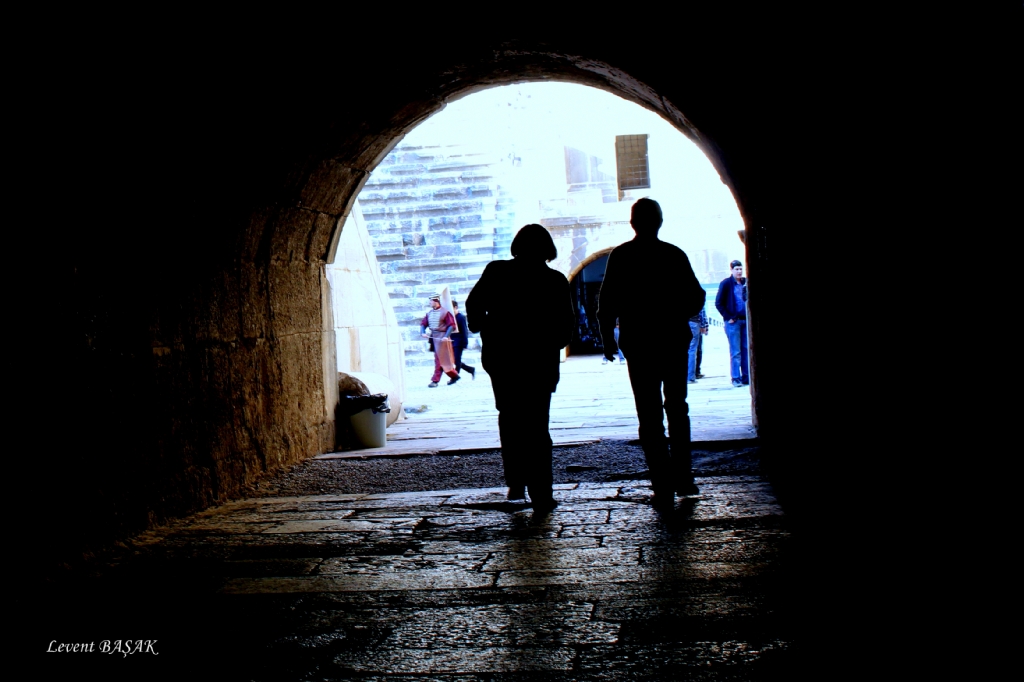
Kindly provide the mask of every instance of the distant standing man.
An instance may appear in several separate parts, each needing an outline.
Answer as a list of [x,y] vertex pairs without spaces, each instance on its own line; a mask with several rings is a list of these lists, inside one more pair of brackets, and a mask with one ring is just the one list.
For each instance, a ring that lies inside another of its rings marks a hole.
[[703,306],[698,314],[691,316],[688,321],[692,337],[688,351],[688,358],[687,383],[690,384],[696,383],[697,378],[704,376],[699,373],[699,365],[698,360],[700,356],[700,348],[702,336],[707,333],[707,318]]
[[[455,320],[451,313],[443,309],[440,302],[440,295],[435,293],[430,297],[431,309],[425,316],[421,322],[421,336],[429,339],[429,344],[434,355],[435,369],[428,387],[437,387],[442,373],[442,369],[438,353],[440,339],[449,338],[453,332],[457,328]],[[446,384],[451,385],[460,379],[456,367],[445,373],[451,378]],[[426,334],[429,328],[430,334]]]
[[720,283],[715,305],[722,317],[730,349],[732,386],[737,387],[749,385],[748,346],[746,323],[747,280],[743,275],[742,261],[734,260],[730,264],[732,274]]
[[699,317],[699,322],[701,334],[698,340],[695,363],[695,379],[701,379],[705,376],[701,371],[702,354],[703,338],[709,333],[709,321],[705,309],[702,308]]
[[[614,337],[617,345],[618,345],[620,333],[620,329],[618,320],[616,320],[614,332]],[[626,360],[622,351],[621,347],[619,347],[618,350],[619,365],[625,364]],[[602,364],[608,364],[610,360],[606,357],[602,357]],[[614,362],[614,359],[611,361]]]
[[453,346],[455,365],[455,371],[465,370],[469,373],[475,381],[475,368],[462,362],[462,356],[463,352],[468,346],[469,333],[465,315],[460,312],[458,302],[453,299],[452,303],[455,313],[455,318],[457,326],[457,330],[452,333],[451,338]]
[[[633,204],[630,222],[636,234],[635,238],[615,248],[609,256],[599,300],[598,315],[606,359],[612,359],[618,347],[614,337],[615,323],[618,318],[621,346],[629,360],[627,366],[639,423],[639,435],[649,469],[655,505],[671,504],[675,494],[688,495],[700,493],[693,481],[687,396],[687,362],[680,359],[679,346],[689,347],[692,336],[688,318],[699,313],[707,296],[694,274],[687,256],[681,249],[657,238],[663,219],[660,204],[644,197]],[[666,437],[664,419],[667,415],[671,444]]]

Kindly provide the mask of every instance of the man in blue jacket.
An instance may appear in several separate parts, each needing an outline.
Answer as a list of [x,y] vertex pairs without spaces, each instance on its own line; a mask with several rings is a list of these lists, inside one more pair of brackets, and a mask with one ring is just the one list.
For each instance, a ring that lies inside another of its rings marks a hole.
[[730,349],[732,386],[737,387],[749,385],[748,346],[746,323],[746,304],[747,298],[746,279],[743,275],[742,261],[734,260],[730,264],[732,274],[720,283],[715,305],[722,317]]

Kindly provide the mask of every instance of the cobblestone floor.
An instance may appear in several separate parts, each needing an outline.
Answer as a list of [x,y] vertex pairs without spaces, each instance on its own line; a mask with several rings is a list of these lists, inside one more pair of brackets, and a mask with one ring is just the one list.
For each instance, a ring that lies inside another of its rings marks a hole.
[[[747,680],[784,678],[796,662],[798,642],[791,530],[769,484],[758,475],[735,475],[700,478],[701,496],[677,500],[673,510],[660,511],[650,506],[650,487],[638,481],[557,485],[558,508],[545,516],[504,500],[504,488],[399,493],[260,497],[216,507],[145,535],[76,582],[53,587],[41,600],[24,634],[36,651],[66,643],[94,644],[95,652],[46,653],[37,672],[43,679],[94,674],[125,679],[182,678],[258,680]],[[153,652],[101,653],[102,642],[154,640]]]

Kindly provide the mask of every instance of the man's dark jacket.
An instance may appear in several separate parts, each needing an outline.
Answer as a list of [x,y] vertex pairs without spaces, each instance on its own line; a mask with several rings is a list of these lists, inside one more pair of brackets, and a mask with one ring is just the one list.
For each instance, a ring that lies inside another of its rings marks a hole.
[[455,317],[458,331],[452,333],[451,338],[453,349],[464,349],[468,348],[468,339],[469,333],[465,316],[460,311]]
[[[735,278],[730,275],[720,283],[718,292],[716,297],[715,306],[726,322],[731,319],[746,319],[746,309],[745,304],[742,309],[737,309],[735,299],[733,295],[733,289]],[[746,277],[740,279],[741,284],[744,285],[743,294],[743,300],[746,301]]]
[[[638,237],[615,248],[608,257],[605,276],[600,293],[597,313],[606,357],[611,359],[620,346],[628,360],[632,350],[636,357],[645,353],[663,354],[666,348],[686,348],[692,338],[688,320],[703,308],[707,294],[697,280],[686,254],[676,246],[653,237]],[[619,321],[620,331],[618,345],[614,339],[615,319]]]

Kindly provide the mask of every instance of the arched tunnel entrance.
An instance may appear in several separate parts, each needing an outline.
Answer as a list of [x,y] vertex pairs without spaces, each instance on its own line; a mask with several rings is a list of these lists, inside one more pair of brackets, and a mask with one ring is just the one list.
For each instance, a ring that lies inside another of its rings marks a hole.
[[[753,355],[772,358],[771,336],[757,326],[757,303],[770,300],[762,223],[787,219],[784,193],[775,193],[756,142],[765,120],[781,125],[786,116],[750,114],[744,88],[707,86],[712,74],[682,79],[682,44],[647,55],[636,42],[597,41],[581,34],[571,43],[485,42],[428,50],[371,84],[354,107],[350,88],[338,81],[338,60],[316,90],[297,87],[290,72],[279,84],[258,80],[237,98],[237,78],[194,93],[196,117],[158,126],[176,117],[155,106],[146,122],[148,146],[126,142],[116,167],[128,184],[142,167],[154,171],[122,193],[126,208],[85,232],[74,283],[80,337],[77,411],[69,433],[90,446],[55,453],[54,481],[24,533],[51,563],[202,509],[210,509],[168,544],[152,536],[117,549],[109,578],[126,608],[110,608],[112,591],[43,590],[26,609],[38,612],[37,640],[83,642],[134,622],[138,636],[163,640],[167,627],[189,635],[173,643],[179,651],[198,641],[220,641],[229,665],[265,663],[268,651],[306,666],[298,675],[323,675],[340,665],[360,676],[396,674],[388,650],[406,651],[415,676],[449,671],[422,660],[441,636],[447,661],[485,660],[488,653],[459,649],[497,615],[512,614],[518,632],[553,622],[550,632],[580,634],[567,649],[547,642],[499,667],[452,670],[452,675],[503,675],[540,656],[567,663],[550,676],[571,675],[581,657],[598,678],[616,661],[639,660],[625,675],[642,678],[651,652],[663,652],[662,641],[626,651],[610,648],[636,632],[686,633],[664,660],[669,679],[696,644],[708,649],[698,662],[729,667],[731,652],[750,653],[752,641],[782,647],[789,636],[764,618],[750,624],[748,604],[763,604],[767,619],[788,603],[772,562],[786,542],[784,520],[758,480],[719,484],[701,513],[667,526],[638,495],[619,500],[599,486],[565,511],[561,526],[496,524],[494,510],[462,497],[439,512],[436,497],[397,505],[324,493],[292,499],[249,487],[333,447],[339,361],[334,304],[356,312],[370,295],[352,279],[329,284],[324,265],[345,250],[358,193],[380,162],[419,122],[479,88],[525,80],[563,79],[620,94],[656,113],[699,143],[738,200],[746,226]],[[114,244],[164,244],[168,249],[152,248],[154,272],[180,272],[144,295]],[[360,364],[392,344],[372,338],[373,321],[356,321],[348,340]],[[147,550],[166,552],[165,572],[151,572],[147,555],[138,574],[126,563]],[[582,224],[547,225],[562,232],[571,260]],[[486,645],[515,655],[523,639],[504,638]],[[137,206],[148,206],[158,229],[140,230]],[[76,627],[54,631],[54,613],[66,614]],[[699,131],[676,106],[686,104],[705,126]],[[593,398],[595,382],[585,392],[561,394],[580,402]],[[476,594],[510,600],[497,604],[471,603]],[[191,253],[202,254],[187,267],[170,267]],[[737,599],[737,586],[755,588],[748,599]],[[369,307],[388,327],[385,306]],[[621,611],[644,598],[639,612]],[[594,174],[576,184],[605,182]],[[423,632],[436,634],[424,650]]]
[[[386,376],[393,395],[389,426],[399,417],[439,410],[452,417],[473,418],[492,397],[486,393],[471,401],[462,401],[458,393],[470,391],[465,383],[451,390],[421,391],[433,367],[433,357],[419,333],[429,295],[447,287],[453,299],[464,301],[487,263],[509,257],[508,246],[521,225],[537,221],[550,231],[560,255],[550,265],[568,276],[577,323],[564,357],[577,361],[603,351],[595,314],[605,265],[610,250],[634,236],[628,222],[630,206],[638,196],[658,197],[668,218],[660,236],[690,252],[696,273],[710,291],[728,273],[727,260],[744,255],[736,232],[743,226],[735,201],[704,154],[676,128],[646,110],[603,91],[572,83],[528,83],[479,91],[461,99],[408,133],[373,170],[352,206],[327,269],[332,288],[338,371],[368,380],[365,374]],[[479,339],[471,336],[463,360],[479,367]],[[631,186],[622,173],[639,163],[644,176],[640,187]],[[639,159],[622,154],[623,141],[643,145]],[[674,292],[651,292],[665,299],[668,312]],[[728,388],[728,377],[718,374],[708,380],[722,380]],[[746,424],[750,425],[748,398]]]
[[[338,351],[325,263],[333,261],[358,194],[382,160],[418,125],[454,102],[494,85],[561,80],[613,93],[652,112],[697,145],[735,197],[748,234],[746,246],[750,291],[754,407],[761,430],[767,402],[761,386],[759,301],[770,301],[761,218],[773,205],[759,183],[772,181],[749,146],[768,134],[718,97],[732,91],[641,67],[632,50],[583,42],[580,50],[535,44],[493,45],[485,39],[451,52],[431,53],[390,73],[358,107],[345,106],[347,93],[331,90],[311,108],[297,107],[289,96],[272,97],[259,107],[249,106],[260,93],[295,93],[295,73],[251,73],[228,88],[210,88],[204,116],[164,129],[154,150],[165,162],[156,164],[135,145],[115,137],[117,177],[134,184],[125,194],[139,208],[165,207],[153,212],[154,229],[142,230],[127,216],[104,222],[102,234],[84,229],[75,243],[76,350],[85,400],[80,400],[70,432],[85,442],[102,444],[108,469],[93,469],[89,455],[72,462],[58,487],[67,505],[53,508],[52,521],[67,510],[87,509],[82,526],[110,538],[137,531],[158,520],[238,497],[265,476],[335,448]],[[113,245],[129,243],[152,255],[149,268],[168,274],[143,295]],[[604,200],[602,169],[579,154],[562,154],[581,195]],[[567,248],[558,248],[571,260],[582,224],[548,225],[562,232]],[[365,291],[342,283],[332,292],[335,302],[354,307]],[[183,102],[197,101],[191,84],[208,76],[198,72],[172,89]],[[363,346],[384,347],[357,324],[360,362],[369,358]],[[705,127],[700,131],[678,107],[689,101]],[[124,168],[152,168],[145,183]],[[675,51],[653,59],[674,59]],[[153,116],[170,115],[156,107]]]

